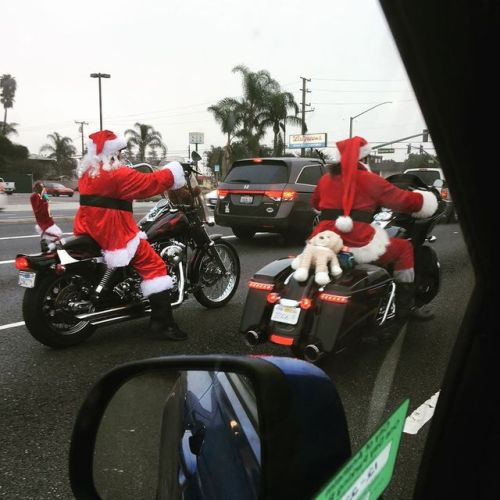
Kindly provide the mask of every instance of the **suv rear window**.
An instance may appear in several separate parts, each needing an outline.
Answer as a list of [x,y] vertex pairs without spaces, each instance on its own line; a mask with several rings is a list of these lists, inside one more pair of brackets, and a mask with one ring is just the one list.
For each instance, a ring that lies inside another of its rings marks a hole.
[[282,163],[266,162],[258,163],[250,162],[248,163],[239,163],[233,166],[224,180],[224,182],[256,184],[273,184],[288,183],[289,173],[287,165]]
[[431,186],[434,182],[435,180],[440,179],[441,179],[440,173],[438,171],[426,170],[411,170],[413,171],[408,171],[407,173],[415,175],[419,177],[426,185]]
[[308,166],[304,167],[298,177],[296,182],[302,184],[313,185],[317,185],[322,175],[322,171],[320,165],[314,165],[312,166]]

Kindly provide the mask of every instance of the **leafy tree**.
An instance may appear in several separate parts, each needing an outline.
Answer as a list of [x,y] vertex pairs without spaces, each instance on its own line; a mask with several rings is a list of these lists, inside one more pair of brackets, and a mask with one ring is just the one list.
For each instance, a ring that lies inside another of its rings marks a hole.
[[167,152],[167,146],[163,143],[161,133],[155,130],[153,126],[137,122],[133,125],[136,130],[132,129],[125,130],[125,135],[127,138],[127,149],[131,154],[135,154],[136,158],[139,162],[145,162],[149,152],[149,156],[152,151],[160,150],[164,158]]
[[2,125],[0,132],[0,136],[4,135],[3,136],[7,137],[10,135],[18,135],[17,127],[20,124],[12,122],[10,123],[6,123]]
[[7,109],[13,107],[14,100],[15,94],[17,87],[16,79],[9,74],[3,74],[0,78],[0,87],[1,91],[0,102],[4,108],[4,117],[2,131],[2,135],[6,135],[7,125]]
[[419,167],[427,168],[440,167],[439,161],[437,157],[433,155],[423,154],[410,154],[403,164],[405,170],[411,168],[421,168]]
[[268,108],[271,94],[280,92],[280,87],[277,81],[273,79],[267,70],[260,70],[256,72],[252,72],[245,65],[238,65],[233,68],[233,72],[240,73],[242,77],[243,93],[243,98],[238,103],[238,111],[241,117],[242,129],[236,134],[248,147],[251,156],[257,156],[258,154],[260,140],[265,136],[266,128],[267,124],[261,119],[261,113]]
[[46,135],[50,142],[43,145],[40,149],[40,153],[47,153],[47,157],[56,160],[58,175],[72,175],[76,166],[76,161],[74,157],[77,153],[76,149],[74,146],[71,138],[61,136],[59,133],[56,132]]
[[221,175],[224,176],[228,171],[232,156],[231,143],[234,138],[242,120],[242,116],[240,112],[241,106],[240,102],[231,98],[226,98],[219,101],[218,103],[207,108],[208,111],[213,113],[215,120],[220,125],[222,133],[227,134],[227,141],[224,150],[220,159],[221,169]]
[[[289,92],[276,91],[269,94],[266,98],[265,109],[258,115],[260,127],[272,127],[274,136],[273,143],[273,156],[281,156],[284,152],[286,125],[288,123],[294,125],[301,125],[301,119],[297,117],[299,111],[299,107],[295,101],[293,94]],[[289,111],[293,111],[293,115],[289,115]]]

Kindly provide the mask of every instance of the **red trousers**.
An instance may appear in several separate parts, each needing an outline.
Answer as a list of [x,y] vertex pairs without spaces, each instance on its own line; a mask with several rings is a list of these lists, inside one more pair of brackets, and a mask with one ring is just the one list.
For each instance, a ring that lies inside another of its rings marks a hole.
[[394,270],[399,271],[414,268],[414,259],[413,246],[409,240],[397,238],[390,238],[390,242],[386,249],[386,252],[376,261],[382,265],[394,264]]
[[139,274],[143,280],[148,280],[167,275],[167,268],[165,263],[162,259],[153,249],[146,239],[141,239],[135,255],[130,263]]

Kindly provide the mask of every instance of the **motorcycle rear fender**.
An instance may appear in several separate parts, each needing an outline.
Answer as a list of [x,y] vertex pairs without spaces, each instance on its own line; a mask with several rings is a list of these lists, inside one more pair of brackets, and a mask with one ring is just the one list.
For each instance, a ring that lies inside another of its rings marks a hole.
[[271,291],[279,291],[286,279],[292,271],[290,265],[293,259],[289,258],[282,258],[274,261],[268,264],[255,273],[251,280],[253,282],[268,285],[267,290],[254,288],[249,287],[243,312],[240,323],[240,330],[242,333],[255,328],[266,331],[272,308],[267,301],[267,294]]
[[23,257],[27,258],[30,264],[30,269],[37,271],[41,271],[51,268],[49,267],[60,262],[57,254],[54,250],[53,252],[47,252],[35,254],[17,254],[16,259],[19,257]]

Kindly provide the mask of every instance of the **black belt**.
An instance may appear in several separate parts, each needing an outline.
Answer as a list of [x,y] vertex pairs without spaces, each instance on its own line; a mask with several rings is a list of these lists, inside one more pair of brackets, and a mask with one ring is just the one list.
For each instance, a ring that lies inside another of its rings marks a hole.
[[[361,210],[352,210],[349,215],[353,221],[371,223],[373,220],[373,213]],[[336,220],[339,216],[343,216],[344,214],[343,210],[337,209],[325,209],[321,211],[320,220]]]
[[124,200],[107,197],[91,195],[80,195],[80,206],[89,206],[103,208],[107,208],[125,211],[129,212],[133,212],[132,203],[131,201]]

